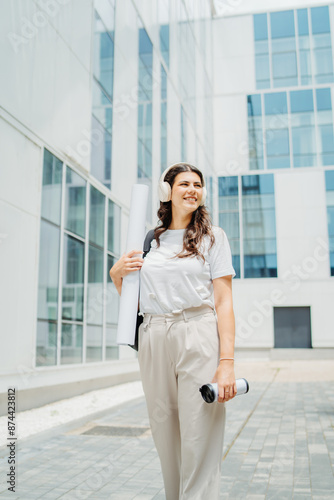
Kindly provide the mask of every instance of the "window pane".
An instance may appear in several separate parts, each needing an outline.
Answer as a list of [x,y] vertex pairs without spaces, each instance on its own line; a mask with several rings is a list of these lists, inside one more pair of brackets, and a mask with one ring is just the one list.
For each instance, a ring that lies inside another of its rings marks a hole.
[[85,236],[85,221],[86,219],[85,215],[86,209],[86,183],[82,177],[77,174],[67,166],[66,175],[66,203],[65,224],[65,228],[70,231],[84,238]]
[[[297,69],[296,52],[283,52],[281,53],[273,54],[272,60],[273,64],[273,79],[280,79],[287,82],[289,78],[292,79],[294,78],[297,84]],[[291,85],[291,83],[288,84]]]
[[115,326],[111,327],[107,327],[106,330],[106,358],[107,360],[114,359],[118,359],[119,355],[119,347],[116,342],[117,334],[117,328],[118,327]]
[[[334,170],[328,170],[326,171],[325,172],[325,177],[326,187],[326,191],[334,191]],[[334,206],[334,203],[333,204]]]
[[82,325],[70,324],[62,324],[61,350],[61,364],[68,364],[81,363],[82,361],[83,334],[83,329]]
[[301,90],[297,91],[290,91],[291,112],[294,113],[310,111],[314,111],[313,100],[313,95],[312,90]]
[[298,28],[298,33],[300,36],[307,35],[309,34],[308,21],[308,16],[307,9],[299,9],[297,10]]
[[287,114],[287,97],[285,92],[277,92],[264,95],[265,103],[265,115]]
[[49,152],[48,150],[44,149],[43,177],[42,198],[42,207],[41,211],[42,217],[60,226],[61,210],[61,201],[62,179],[62,162]]
[[273,129],[266,132],[267,163],[268,168],[286,168],[290,167],[289,133],[287,127],[286,129]]
[[321,147],[321,153],[322,165],[326,166],[327,165],[334,165],[334,143],[333,128],[333,124],[328,125],[322,125],[319,127]]
[[57,323],[53,323],[45,321],[37,321],[37,334],[36,357],[36,366],[45,366],[56,365],[57,359]]
[[102,361],[102,327],[98,326],[87,325],[87,335],[86,358],[86,362]]
[[268,39],[267,17],[267,14],[257,14],[253,16],[254,26],[254,35],[255,41],[260,40]]
[[103,295],[103,251],[90,244],[89,249],[88,285],[87,312],[87,323],[102,325],[103,319],[104,296]]
[[84,244],[80,241],[67,235],[64,235],[64,263],[63,272],[62,315],[63,319],[78,320],[83,320],[83,294],[84,272]]
[[90,192],[90,207],[89,240],[94,243],[104,248],[104,231],[105,209],[105,197],[102,193],[92,186],[91,185]]
[[277,277],[276,247],[276,233],[275,212],[274,189],[274,183],[273,175],[264,175],[242,176],[243,227],[244,247],[244,278],[261,277]]
[[219,226],[223,228],[227,235],[230,244],[232,256],[232,263],[236,273],[236,277],[240,279],[240,250],[239,227],[239,213],[238,190],[238,176],[232,176],[230,177],[218,177],[219,201]]
[[168,67],[169,65],[169,25],[160,25],[160,31],[159,29],[160,37],[160,50],[163,57]]
[[314,7],[309,10],[311,10],[312,34],[326,33],[330,33],[329,12],[328,6],[323,6],[321,7]]
[[274,12],[270,13],[271,35],[273,39],[278,38],[291,37],[295,35],[294,22],[294,13],[291,9],[290,11],[286,11]]
[[295,32],[295,25],[294,21],[293,10],[287,10],[279,12],[270,12],[271,38],[281,38],[294,36]]
[[315,131],[315,127],[300,126],[302,127],[292,127],[292,136],[293,158],[294,166],[297,167],[316,166],[316,152]]
[[108,96],[104,93],[98,84],[93,79],[93,101],[92,120],[91,143],[91,174],[95,177],[108,188],[111,189],[111,172],[112,138],[111,134],[112,128],[112,103]]
[[291,112],[292,112],[291,121],[292,146],[293,150],[293,163],[295,167],[299,167],[314,166],[316,163],[316,145],[314,119],[313,94],[311,90],[303,90],[301,91],[294,91],[290,92]]
[[113,256],[108,255],[107,284],[107,293],[106,316],[106,322],[111,325],[115,325],[118,323],[118,319],[119,303],[120,297],[118,293],[116,288],[112,282],[109,275],[109,271],[116,261],[116,258],[112,257]]
[[324,89],[316,89],[316,93],[317,109],[319,111],[327,110],[331,110],[332,109],[331,100],[331,95],[329,87]]
[[120,207],[110,200],[108,202],[108,250],[116,254],[120,254],[120,229],[121,215],[121,211]]
[[59,248],[60,240],[60,232],[58,228],[42,220],[41,219],[40,240],[39,271],[38,313],[38,318],[42,319],[57,320],[58,314],[58,298],[59,276],[59,256],[60,252]]
[[[137,147],[137,156],[138,160],[137,169],[137,177],[145,184],[150,182],[152,177],[152,100],[153,78],[152,74],[153,56],[153,45],[145,29],[139,27],[139,49],[138,88],[138,115],[137,130],[138,134]],[[147,207],[147,217],[149,221],[151,220],[152,202],[150,197]]]
[[112,38],[106,29],[98,13],[95,10],[94,43],[94,55],[93,59],[94,63],[94,75],[112,100],[113,95],[113,81],[114,59],[114,44]]

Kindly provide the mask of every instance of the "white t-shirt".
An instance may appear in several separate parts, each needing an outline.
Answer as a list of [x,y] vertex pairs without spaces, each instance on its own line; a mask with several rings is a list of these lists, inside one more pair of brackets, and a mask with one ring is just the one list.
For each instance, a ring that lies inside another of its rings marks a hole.
[[207,304],[214,308],[213,285],[212,280],[219,277],[230,275],[235,276],[235,271],[232,265],[232,260],[230,246],[226,235],[222,228],[216,226],[212,226],[215,242],[208,252],[211,242],[208,236],[204,237],[200,249],[205,258],[205,264],[200,257],[174,258],[182,250],[184,229],[165,231],[160,237],[160,246],[158,249],[156,239],[152,239],[151,248],[145,259],[140,271],[140,314],[148,313],[155,314],[161,314],[173,312],[179,312],[186,308],[197,307]]

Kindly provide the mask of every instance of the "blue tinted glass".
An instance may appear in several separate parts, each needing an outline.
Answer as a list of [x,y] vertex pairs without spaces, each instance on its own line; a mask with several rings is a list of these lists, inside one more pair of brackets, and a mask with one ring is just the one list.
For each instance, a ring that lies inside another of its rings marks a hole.
[[238,178],[237,176],[234,176],[230,177],[219,177],[218,180],[219,192],[219,196],[238,196]]
[[311,12],[312,32],[313,34],[324,33],[329,33],[330,31],[329,14],[328,6],[323,6],[321,7],[317,7],[311,8]]
[[292,113],[312,111],[314,110],[313,101],[313,97],[312,90],[302,90],[298,91],[291,91],[290,93],[291,111]]
[[288,79],[295,78],[295,82],[285,82],[281,85],[274,85],[277,86],[286,86],[294,84],[297,84],[297,63],[296,54],[295,50],[288,52],[283,52],[272,55],[273,75],[273,79]]
[[168,67],[169,65],[169,26],[168,24],[166,25],[161,25],[160,28],[160,49],[163,57]]
[[308,22],[308,18],[307,9],[299,9],[298,11],[297,9],[298,28],[298,32],[300,36],[307,35],[309,34]]
[[265,194],[274,193],[274,179],[273,174],[266,174],[264,175],[248,175],[242,176],[242,195]]
[[[328,124],[330,125],[322,125],[320,128],[321,148],[321,152],[324,153],[334,153],[334,149],[333,124]],[[331,157],[326,159],[328,160],[325,163],[326,165],[334,163],[333,162],[332,154]]]
[[253,16],[254,24],[254,37],[255,41],[260,40],[268,39],[267,17],[267,14],[257,14]]
[[317,109],[319,111],[326,110],[330,110],[332,109],[331,102],[331,98],[330,89],[328,88],[325,88],[321,89],[316,89],[316,93]]
[[272,38],[290,37],[295,35],[294,20],[294,14],[292,10],[288,11],[274,12],[270,13],[271,30],[271,34]]
[[274,93],[266,94],[264,95],[265,101],[265,114],[267,115],[271,115],[281,113],[279,114],[287,113],[287,99],[286,92],[280,92],[278,93]]
[[244,260],[245,278],[270,277],[277,277],[277,259],[276,254],[266,254],[262,255],[245,255]]
[[141,28],[140,30],[139,28],[139,53],[142,54],[148,53],[149,54],[153,52],[153,46],[151,41],[145,29]]
[[165,70],[163,66],[161,64],[161,99],[166,99],[167,97],[167,75]]
[[[287,128],[283,128],[281,129],[270,129],[266,131],[266,136],[267,156],[275,156],[280,157],[283,155],[289,155],[289,134]],[[290,166],[285,164],[284,166]]]
[[328,170],[326,171],[325,172],[325,177],[326,187],[326,191],[334,191],[334,170]]
[[261,107],[261,97],[260,93],[255,95],[248,95],[247,97],[248,111],[248,116],[261,116],[262,112]]

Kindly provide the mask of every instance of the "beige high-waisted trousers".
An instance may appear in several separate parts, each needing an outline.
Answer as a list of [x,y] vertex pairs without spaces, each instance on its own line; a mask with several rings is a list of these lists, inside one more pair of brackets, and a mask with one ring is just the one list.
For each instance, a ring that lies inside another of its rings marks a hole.
[[225,404],[216,402],[211,404],[204,402],[198,388],[212,380],[219,362],[219,340],[216,313],[210,306],[205,305],[200,307],[187,309],[181,312],[159,315],[145,314],[143,322],[139,330],[139,344],[138,357],[144,391],[146,399],[153,438],[159,455],[167,500],[215,500],[219,498],[219,489],[225,422]]

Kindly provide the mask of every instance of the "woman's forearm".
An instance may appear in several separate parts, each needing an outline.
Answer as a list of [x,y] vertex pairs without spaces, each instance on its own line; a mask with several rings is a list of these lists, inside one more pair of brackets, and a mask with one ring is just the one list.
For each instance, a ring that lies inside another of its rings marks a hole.
[[231,302],[227,301],[216,307],[217,318],[218,324],[218,329],[220,341],[220,358],[229,358],[234,357],[235,335],[235,319],[234,315],[233,306]]

